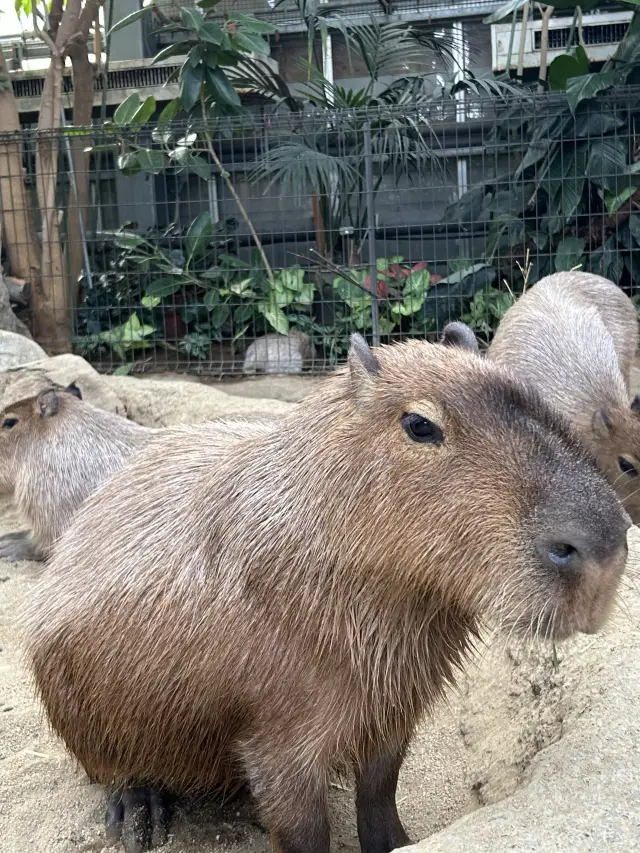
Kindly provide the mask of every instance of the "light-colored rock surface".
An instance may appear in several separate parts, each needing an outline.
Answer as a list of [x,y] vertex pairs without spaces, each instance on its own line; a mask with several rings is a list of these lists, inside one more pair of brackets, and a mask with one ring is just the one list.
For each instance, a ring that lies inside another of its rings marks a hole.
[[15,314],[12,309],[10,302],[10,291],[0,270],[0,329],[22,336],[29,340],[33,340],[28,328]]
[[110,376],[104,378],[110,388],[124,403],[128,417],[145,426],[162,427],[185,423],[195,423],[219,417],[235,415],[276,416],[287,415],[294,405],[275,400],[250,399],[226,394],[216,387],[197,383],[182,381],[169,382],[153,379],[139,379],[128,376]]
[[10,331],[0,330],[0,370],[5,370],[34,361],[46,358],[47,354],[36,342],[23,335]]
[[74,382],[80,389],[85,400],[100,408],[125,415],[125,410],[122,402],[103,376],[82,358],[76,355],[64,354],[24,364],[19,367],[0,372],[0,403],[2,407],[35,394],[54,385],[65,387]]
[[252,398],[267,398],[296,403],[301,401],[313,391],[323,379],[317,376],[292,376],[275,376],[251,377],[241,381],[225,382],[220,384],[219,388],[227,394]]
[[302,373],[303,368],[315,358],[315,348],[310,337],[303,333],[293,330],[288,335],[268,334],[256,340],[247,347],[243,365],[243,373],[248,374],[262,373],[273,374],[297,374]]

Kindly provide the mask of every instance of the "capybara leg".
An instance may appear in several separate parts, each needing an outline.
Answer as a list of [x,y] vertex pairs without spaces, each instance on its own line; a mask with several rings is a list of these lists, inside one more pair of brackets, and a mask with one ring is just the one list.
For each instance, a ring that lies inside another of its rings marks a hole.
[[125,787],[112,792],[108,801],[106,819],[106,839],[109,846],[121,842],[125,853],[142,853],[165,843],[167,839],[167,829],[169,824],[171,800],[167,794],[143,787]]
[[362,853],[389,853],[396,848],[411,844],[398,815],[396,803],[396,791],[399,773],[404,757],[404,749],[393,753],[380,754],[370,758],[356,770],[357,793],[356,797],[357,825]]
[[42,561],[46,558],[37,546],[28,531],[21,531],[19,532],[0,536],[0,557],[6,559],[11,562],[15,562],[23,560],[38,561]]
[[329,853],[330,845],[330,831],[326,808],[321,807],[317,812],[310,810],[308,814],[298,822],[294,822],[289,826],[270,831],[270,840],[273,853]]

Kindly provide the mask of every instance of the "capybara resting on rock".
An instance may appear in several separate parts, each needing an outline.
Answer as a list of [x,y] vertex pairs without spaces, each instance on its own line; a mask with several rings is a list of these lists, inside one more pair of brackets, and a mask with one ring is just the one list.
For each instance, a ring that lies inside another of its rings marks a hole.
[[626,560],[629,519],[590,456],[563,421],[501,368],[462,348],[415,341],[371,350],[357,334],[352,340],[347,363],[266,435],[249,436],[233,445],[218,445],[212,424],[185,427],[155,440],[90,497],[58,544],[26,614],[27,654],[50,722],[93,781],[116,787],[106,814],[110,842],[121,834],[127,851],[143,850],[164,819],[167,792],[206,791],[247,779],[279,853],[329,853],[327,794],[329,769],[346,761],[356,772],[358,833],[364,853],[386,853],[409,842],[396,811],[395,794],[401,760],[419,721],[453,679],[483,618],[492,616],[521,635],[558,638],[599,629],[609,613]]
[[640,521],[640,395],[629,401],[628,378],[638,339],[637,322],[632,303],[617,286],[605,279],[585,273],[559,273],[544,278],[528,290],[505,314],[487,353],[487,358],[508,368],[512,374],[531,385],[558,411],[572,422],[585,445],[594,453],[602,470],[613,485],[634,522]]

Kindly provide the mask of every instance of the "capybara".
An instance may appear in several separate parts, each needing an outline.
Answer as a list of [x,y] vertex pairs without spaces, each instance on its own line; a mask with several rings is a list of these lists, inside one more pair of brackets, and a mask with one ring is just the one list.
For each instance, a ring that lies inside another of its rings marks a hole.
[[[533,286],[505,313],[487,353],[487,358],[506,367],[517,377],[533,386],[556,409],[572,422],[584,442],[595,455],[602,470],[613,485],[634,522],[640,522],[640,395],[629,401],[628,385],[622,370],[629,372],[638,337],[635,317],[625,316],[624,305],[631,302],[613,283],[586,273],[559,273],[543,279]],[[620,328],[615,341],[609,331],[619,320]],[[631,343],[624,343],[623,328]],[[597,294],[601,297],[599,307],[594,303]],[[607,291],[610,295],[610,308],[607,302]]]
[[0,556],[10,560],[45,560],[55,540],[69,524],[81,502],[132,454],[141,449],[157,431],[143,427],[113,413],[97,408],[82,400],[79,388],[73,383],[65,389],[53,387],[8,406],[0,416],[0,491],[13,493],[18,515],[31,530],[0,536]]
[[269,433],[218,446],[213,424],[186,426],[152,442],[88,499],[56,546],[47,573],[32,596],[25,618],[27,656],[50,722],[93,781],[116,787],[107,809],[108,841],[122,837],[126,851],[141,851],[164,823],[168,794],[248,782],[279,853],[329,853],[328,773],[347,761],[355,770],[358,831],[363,852],[386,853],[409,842],[396,810],[395,791],[404,753],[419,721],[453,679],[484,619],[491,616],[519,635],[561,639],[577,631],[596,632],[608,616],[626,560],[629,519],[593,460],[562,418],[508,372],[463,348],[415,341],[370,350],[363,338],[353,335],[346,366],[329,377]]

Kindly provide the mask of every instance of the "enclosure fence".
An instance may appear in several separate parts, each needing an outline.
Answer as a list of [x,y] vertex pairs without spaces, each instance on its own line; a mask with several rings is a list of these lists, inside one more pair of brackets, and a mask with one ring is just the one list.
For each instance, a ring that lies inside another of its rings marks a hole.
[[486,343],[507,307],[524,288],[550,272],[579,268],[607,276],[634,298],[640,277],[640,141],[635,130],[640,113],[640,88],[626,88],[574,106],[562,95],[533,95],[505,100],[463,98],[368,110],[276,112],[253,106],[245,115],[208,126],[160,122],[153,116],[138,124],[124,123],[44,135],[31,131],[0,137],[0,193],[3,267],[15,310],[45,348],[56,352],[71,347],[103,371],[186,370],[216,377],[263,372],[322,372],[345,360],[350,332],[359,331],[375,343],[410,337],[436,339],[449,319],[464,319]]

